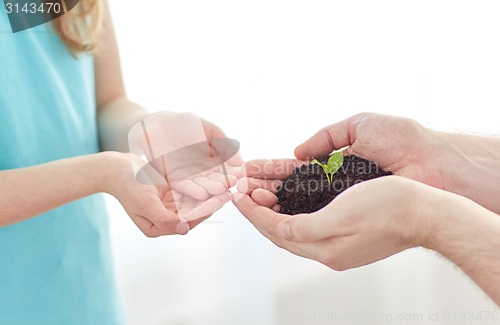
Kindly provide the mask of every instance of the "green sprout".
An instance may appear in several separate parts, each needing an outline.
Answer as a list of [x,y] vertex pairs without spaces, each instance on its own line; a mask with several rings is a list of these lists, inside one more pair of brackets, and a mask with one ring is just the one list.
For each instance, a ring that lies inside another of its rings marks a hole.
[[328,180],[329,184],[331,184],[333,180],[333,176],[335,172],[336,172],[340,169],[343,164],[344,156],[342,152],[334,152],[329,158],[327,164],[323,164],[318,161],[315,159],[311,161],[311,164],[318,164],[324,171]]

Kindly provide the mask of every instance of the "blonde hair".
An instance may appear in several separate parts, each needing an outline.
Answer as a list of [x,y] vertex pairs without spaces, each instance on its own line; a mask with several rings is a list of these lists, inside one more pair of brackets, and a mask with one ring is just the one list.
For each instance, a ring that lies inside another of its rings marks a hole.
[[89,52],[94,51],[97,45],[97,38],[101,26],[102,14],[102,4],[100,0],[80,0],[77,6],[57,19],[53,20],[54,27],[59,36],[69,50],[74,54],[82,52]]

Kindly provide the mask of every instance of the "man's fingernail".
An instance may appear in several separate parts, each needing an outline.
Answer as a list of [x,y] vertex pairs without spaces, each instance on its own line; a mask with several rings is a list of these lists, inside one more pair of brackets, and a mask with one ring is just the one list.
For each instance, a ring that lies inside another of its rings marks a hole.
[[177,224],[175,233],[181,235],[187,234],[187,233],[189,230],[189,226],[187,222],[181,222]]
[[278,225],[278,233],[280,237],[288,240],[292,238],[293,237],[291,227],[289,223],[288,223],[283,222]]

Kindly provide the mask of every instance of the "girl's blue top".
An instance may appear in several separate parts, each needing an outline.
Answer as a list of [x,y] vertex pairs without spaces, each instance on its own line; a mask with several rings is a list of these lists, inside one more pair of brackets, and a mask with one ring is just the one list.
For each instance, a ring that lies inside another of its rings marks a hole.
[[[0,324],[13,325],[21,324],[26,325],[40,324],[47,325],[108,325],[124,323],[113,274],[108,217],[103,196],[99,194],[82,199],[22,222],[0,229]],[[96,153],[99,149],[96,121],[95,86],[93,59],[92,55],[72,56],[54,31],[51,22],[19,33],[12,33],[5,7],[0,2],[0,171],[26,167],[65,158]],[[10,191],[23,191],[23,188],[11,188]]]

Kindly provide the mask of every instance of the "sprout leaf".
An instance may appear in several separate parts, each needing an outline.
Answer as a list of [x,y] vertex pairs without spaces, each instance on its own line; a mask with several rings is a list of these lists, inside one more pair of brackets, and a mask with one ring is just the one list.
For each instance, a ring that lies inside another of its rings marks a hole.
[[311,161],[311,164],[317,164],[322,168],[325,173],[327,177],[328,182],[330,183],[333,181],[333,177],[334,173],[338,171],[341,167],[343,164],[344,156],[342,152],[334,152],[329,158],[327,164],[323,164],[321,163],[315,159]]

